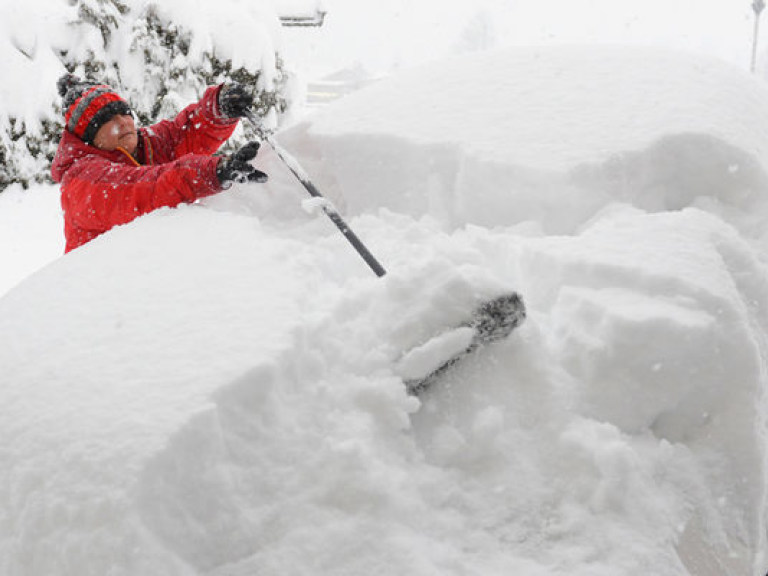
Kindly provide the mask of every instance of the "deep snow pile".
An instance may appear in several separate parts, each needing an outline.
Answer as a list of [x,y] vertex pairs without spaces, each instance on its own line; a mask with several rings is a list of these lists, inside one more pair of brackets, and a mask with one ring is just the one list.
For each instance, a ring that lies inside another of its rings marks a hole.
[[[768,225],[765,207],[768,91],[754,80],[717,64],[656,51],[526,50],[457,60],[367,88],[279,138],[348,215],[352,225],[390,272],[377,279],[324,218],[307,215],[312,206],[269,152],[260,161],[273,178],[268,186],[240,188],[190,207],[160,211],[112,232],[46,267],[0,300],[0,575],[253,574],[426,574],[762,575],[766,567],[765,373],[768,289],[760,252]],[[395,368],[403,352],[460,321],[476,302],[511,286],[526,296],[530,319],[515,335],[474,355],[420,401],[407,396]]]

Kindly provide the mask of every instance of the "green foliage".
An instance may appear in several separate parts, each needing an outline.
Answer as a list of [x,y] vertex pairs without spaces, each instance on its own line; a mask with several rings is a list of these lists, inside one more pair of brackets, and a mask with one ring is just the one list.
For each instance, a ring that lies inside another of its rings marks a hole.
[[272,90],[262,89],[262,70],[249,70],[243,67],[234,67],[231,61],[220,58],[215,49],[196,56],[190,53],[192,40],[190,31],[182,29],[174,23],[163,20],[156,5],[150,3],[135,21],[131,30],[131,51],[140,57],[144,78],[139,87],[127,87],[130,99],[142,123],[149,124],[178,113],[183,105],[190,100],[201,96],[206,87],[230,81],[236,81],[253,88],[256,99],[256,112],[263,115],[273,110],[280,115],[287,111],[288,105],[284,93],[286,86],[286,75],[279,55],[275,55],[276,61],[277,77],[271,79],[276,88]]
[[80,0],[78,10],[79,22],[86,23],[99,29],[105,46],[109,44],[113,31],[117,29],[119,25],[119,18],[129,12],[128,6],[118,0]]
[[0,192],[12,183],[20,180],[15,173],[15,168],[13,164],[9,162],[9,157],[10,155],[4,143],[0,140]]
[[12,183],[19,183],[26,189],[31,183],[50,182],[49,167],[55,154],[61,129],[59,123],[48,120],[44,120],[38,130],[31,131],[22,120],[11,118],[4,140],[0,140],[0,192]]

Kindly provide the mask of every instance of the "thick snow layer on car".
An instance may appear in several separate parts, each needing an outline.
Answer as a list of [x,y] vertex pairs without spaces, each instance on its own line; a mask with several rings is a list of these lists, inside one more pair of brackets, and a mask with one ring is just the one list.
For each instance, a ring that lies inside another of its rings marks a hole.
[[283,135],[281,141],[299,155],[329,195],[342,197],[353,213],[384,207],[415,215],[428,214],[457,227],[469,223],[492,226],[532,221],[555,233],[571,232],[609,202],[627,202],[649,210],[674,210],[700,202],[717,202],[750,214],[768,183],[768,131],[757,128],[768,125],[768,89],[765,84],[724,63],[663,50],[617,47],[613,50],[578,47],[550,46],[464,56],[387,79],[348,97]]

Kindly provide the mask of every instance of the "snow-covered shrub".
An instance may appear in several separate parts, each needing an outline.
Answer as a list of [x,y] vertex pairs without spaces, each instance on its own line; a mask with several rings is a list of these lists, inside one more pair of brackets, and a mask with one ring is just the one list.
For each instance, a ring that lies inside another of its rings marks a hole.
[[[186,105],[199,97],[207,86],[233,79],[252,87],[257,97],[257,110],[268,119],[267,126],[276,127],[280,117],[288,108],[288,77],[278,52],[279,21],[274,12],[261,6],[244,5],[233,0],[220,0],[215,3],[184,0],[74,0],[64,3],[59,0],[32,0],[27,3],[0,7],[0,15],[6,34],[0,36],[0,69],[6,81],[0,92],[0,191],[15,181],[24,185],[49,179],[48,166],[54,155],[63,125],[62,112],[54,83],[66,70],[85,78],[110,84],[132,104],[141,124],[147,124],[175,114]],[[252,135],[246,128],[232,143],[237,144]]]

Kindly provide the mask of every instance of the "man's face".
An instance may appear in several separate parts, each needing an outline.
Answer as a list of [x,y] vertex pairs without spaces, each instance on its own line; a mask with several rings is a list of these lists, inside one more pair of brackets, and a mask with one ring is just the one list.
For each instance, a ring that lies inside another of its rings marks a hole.
[[106,123],[99,128],[94,138],[94,146],[105,151],[112,151],[118,148],[122,148],[130,154],[134,153],[138,144],[138,137],[132,114],[119,114],[114,116]]

